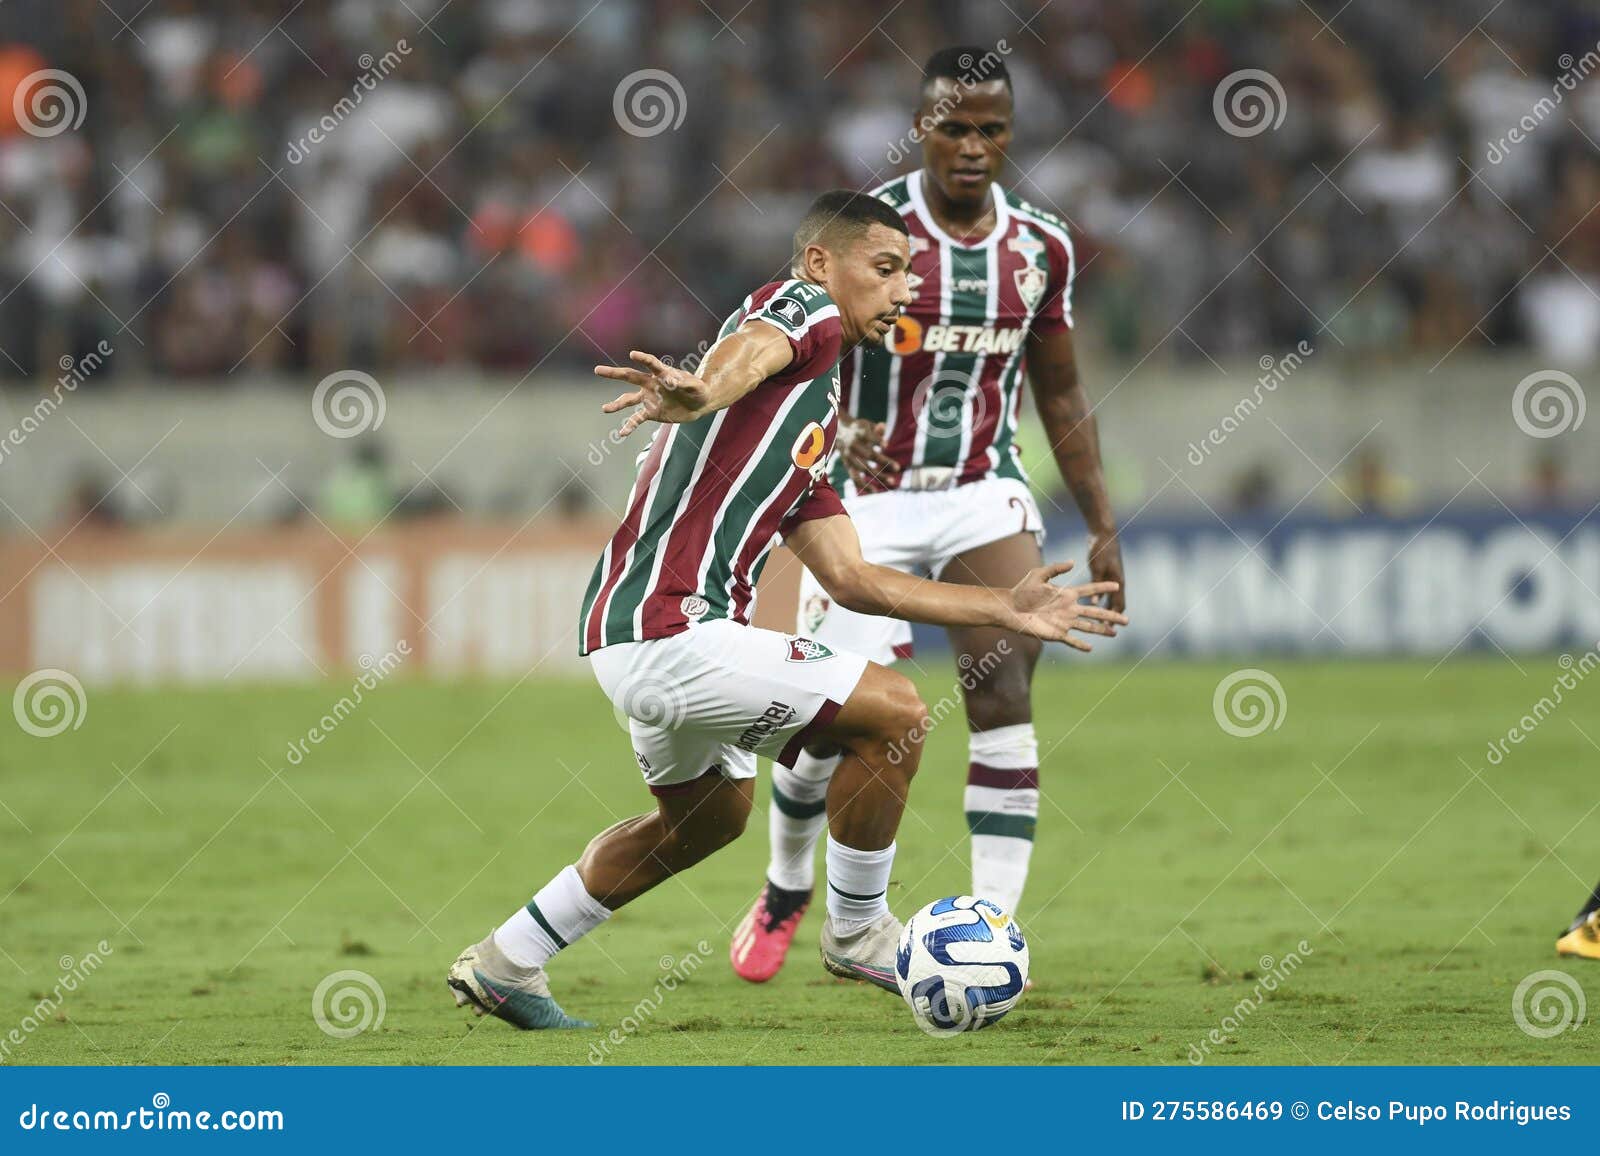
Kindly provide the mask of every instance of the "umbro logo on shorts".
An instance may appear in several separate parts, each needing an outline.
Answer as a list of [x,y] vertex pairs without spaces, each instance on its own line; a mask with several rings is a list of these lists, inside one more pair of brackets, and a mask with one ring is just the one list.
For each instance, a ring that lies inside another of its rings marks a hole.
[[788,643],[787,662],[805,662],[825,660],[834,656],[834,652],[824,644],[811,639],[798,636],[792,636],[787,639]]
[[743,731],[736,745],[747,751],[755,752],[766,739],[789,725],[797,715],[797,711],[789,705],[773,700],[759,718]]

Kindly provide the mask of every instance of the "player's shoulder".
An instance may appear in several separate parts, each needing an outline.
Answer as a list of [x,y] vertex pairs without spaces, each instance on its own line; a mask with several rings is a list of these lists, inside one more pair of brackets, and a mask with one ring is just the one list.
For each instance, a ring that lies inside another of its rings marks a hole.
[[1048,233],[1056,235],[1058,239],[1070,246],[1070,235],[1068,225],[1060,216],[1045,210],[1041,209],[1012,191],[1006,189],[1003,194],[1010,214],[1021,221],[1039,226]]
[[878,198],[898,211],[907,211],[911,203],[911,195],[909,187],[909,175],[902,175],[870,190],[870,195]]
[[822,286],[796,277],[767,283],[751,294],[747,301],[746,311],[750,315],[770,315],[796,328],[807,322],[837,316],[837,307],[830,295]]

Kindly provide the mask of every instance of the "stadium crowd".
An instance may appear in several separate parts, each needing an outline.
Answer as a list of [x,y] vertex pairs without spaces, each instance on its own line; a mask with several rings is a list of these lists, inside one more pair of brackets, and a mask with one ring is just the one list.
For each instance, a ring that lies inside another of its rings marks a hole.
[[[58,359],[107,340],[119,350],[101,379],[137,375],[214,380],[368,366],[526,372],[539,365],[583,365],[637,345],[688,356],[746,290],[783,270],[794,219],[819,188],[871,184],[916,163],[907,133],[923,58],[954,39],[997,45],[1014,79],[1018,110],[1011,187],[1072,222],[1079,242],[1078,312],[1084,343],[1132,358],[1257,357],[1305,340],[1363,360],[1522,344],[1555,358],[1589,360],[1600,348],[1600,13],[1581,2],[1220,0],[1192,9],[1156,0],[1054,0],[1050,3],[748,4],[722,0],[347,0],[287,6],[274,0],[7,0],[0,28],[0,380],[52,378]],[[48,68],[71,79],[55,82],[72,124],[50,124],[24,79]],[[1266,71],[1255,92],[1218,103],[1220,81],[1243,68]],[[618,90],[626,74],[661,69],[653,94]]]

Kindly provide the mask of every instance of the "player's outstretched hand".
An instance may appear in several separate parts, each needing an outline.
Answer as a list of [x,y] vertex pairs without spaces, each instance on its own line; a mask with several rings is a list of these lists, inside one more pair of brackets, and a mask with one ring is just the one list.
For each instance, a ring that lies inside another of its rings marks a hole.
[[859,487],[875,484],[890,488],[894,486],[900,471],[898,464],[885,453],[883,448],[887,433],[885,424],[859,418],[841,417],[836,438],[836,446],[853,482]]
[[1058,641],[1086,653],[1092,649],[1091,644],[1072,636],[1072,632],[1116,637],[1115,626],[1129,624],[1126,615],[1102,606],[1084,604],[1083,600],[1113,593],[1120,587],[1115,582],[1101,581],[1075,586],[1055,586],[1051,580],[1071,570],[1075,563],[1068,561],[1031,570],[1011,591],[1012,606],[1018,617],[1017,628],[1019,632],[1050,641]]
[[706,383],[700,378],[642,351],[630,351],[630,358],[640,367],[594,366],[596,376],[627,383],[635,388],[600,407],[608,414],[634,407],[618,430],[616,436],[625,437],[646,422],[678,423],[696,419],[706,399]]

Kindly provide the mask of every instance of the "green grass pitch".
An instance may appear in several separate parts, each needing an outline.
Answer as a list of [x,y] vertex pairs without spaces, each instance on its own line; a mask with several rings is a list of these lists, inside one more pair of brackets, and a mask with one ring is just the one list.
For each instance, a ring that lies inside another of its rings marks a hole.
[[[739,983],[726,964],[727,936],[755,894],[765,860],[766,771],[748,835],[703,866],[639,901],[552,965],[556,995],[597,1031],[524,1034],[453,1008],[442,979],[448,963],[578,853],[591,833],[650,804],[607,703],[588,680],[382,685],[297,765],[286,753],[349,688],[348,682],[289,689],[91,691],[82,728],[42,739],[11,729],[0,746],[0,1034],[21,1026],[4,1063],[525,1064],[1142,1063],[1183,1063],[1216,1032],[1206,1063],[1590,1063],[1600,1059],[1592,1024],[1545,1039],[1526,1035],[1512,1018],[1513,991],[1532,971],[1562,967],[1600,1001],[1600,965],[1555,959],[1552,942],[1600,869],[1595,691],[1582,686],[1496,767],[1485,750],[1547,693],[1559,670],[1550,657],[1441,665],[1265,661],[1287,694],[1280,727],[1248,739],[1225,734],[1212,714],[1213,690],[1233,665],[1050,665],[1036,685],[1044,801],[1023,918],[1037,987],[994,1029],[946,1041],[924,1037],[891,995],[828,978],[815,957],[820,910],[808,915],[786,971],[764,987]],[[962,798],[966,742],[959,714],[933,731],[902,834],[891,901],[898,915],[968,886]],[[382,1022],[346,1039],[324,1033],[312,1014],[318,983],[342,969],[368,973],[384,993]],[[32,1015],[62,972],[105,940],[110,954],[37,1022]],[[953,671],[935,659],[920,680],[930,704],[952,692]],[[1258,982],[1304,940],[1300,966],[1257,1001]]]

